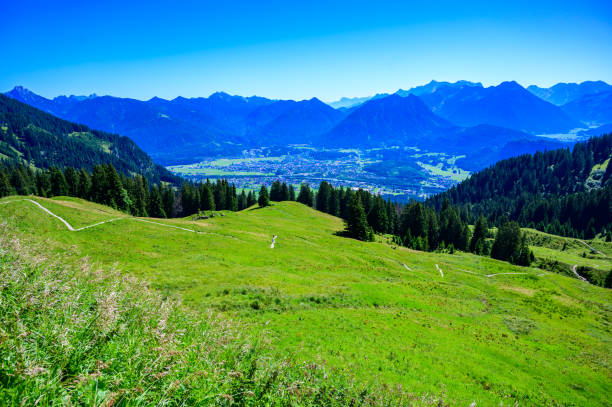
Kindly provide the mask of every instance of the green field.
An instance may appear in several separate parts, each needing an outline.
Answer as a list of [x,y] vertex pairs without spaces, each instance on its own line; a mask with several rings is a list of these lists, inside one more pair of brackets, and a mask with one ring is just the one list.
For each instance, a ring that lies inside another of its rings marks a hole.
[[[372,244],[335,236],[343,226],[341,220],[293,202],[276,203],[270,208],[247,210],[196,222],[185,220],[152,220],[201,232],[197,233],[137,221],[102,206],[70,198],[34,199],[76,227],[120,217],[126,218],[77,232],[71,232],[60,222],[25,200],[0,206],[0,215],[17,235],[43,244],[46,250],[68,264],[79,264],[84,256],[104,269],[114,268],[142,279],[164,295],[182,298],[186,306],[203,316],[212,309],[228,319],[245,323],[245,333],[255,338],[266,332],[272,337],[268,349],[271,358],[320,363],[330,368],[330,374],[348,375],[378,391],[399,387],[422,398],[441,397],[450,405],[569,405],[608,405],[612,396],[612,338],[610,320],[612,313],[612,292],[563,275],[546,272],[536,268],[522,268],[487,258],[464,253],[447,254],[418,252],[395,246],[382,237]],[[577,248],[562,252],[569,264],[578,259]],[[602,268],[612,265],[609,258],[585,259]],[[274,249],[269,248],[272,234],[278,235]],[[541,248],[562,253],[549,243]],[[9,197],[0,201],[5,202],[19,198]]]

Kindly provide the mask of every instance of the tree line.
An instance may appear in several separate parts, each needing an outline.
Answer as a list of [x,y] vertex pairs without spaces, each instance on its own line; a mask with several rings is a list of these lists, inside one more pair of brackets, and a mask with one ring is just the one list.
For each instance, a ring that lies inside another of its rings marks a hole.
[[23,195],[37,195],[42,197],[65,196],[78,197],[109,206],[135,216],[166,218],[187,216],[201,211],[216,210],[240,210],[255,204],[255,194],[251,192],[238,194],[234,185],[220,179],[215,182],[210,181],[195,183],[186,181],[178,188],[169,183],[149,184],[147,178],[139,174],[129,177],[119,173],[112,164],[95,165],[92,172],[82,169],[52,167],[48,169],[36,169],[19,165],[10,166],[0,164],[0,197],[16,194]]
[[531,227],[548,233],[578,238],[591,238],[598,234],[604,235],[608,240],[612,240],[612,163],[612,133],[576,144],[572,149],[560,149],[523,155],[501,161],[490,167],[474,174],[468,179],[444,192],[426,200],[427,204],[437,209],[441,208],[445,199],[457,205],[471,224],[480,216],[485,216],[492,225],[499,225],[506,219],[514,220],[524,227]]
[[[524,235],[517,223],[507,219],[503,221],[496,236],[490,236],[486,218],[482,216],[477,219],[473,233],[469,228],[465,213],[461,212],[459,207],[453,206],[446,199],[438,212],[432,207],[419,202],[412,202],[405,204],[392,203],[390,199],[385,201],[381,196],[362,189],[354,190],[350,188],[336,187],[326,181],[322,181],[316,193],[306,182],[301,185],[295,200],[320,211],[342,218],[346,224],[344,235],[358,240],[369,241],[374,240],[375,233],[392,235],[396,243],[416,250],[427,251],[468,251],[521,265],[528,265],[535,259],[527,246]],[[261,186],[258,196],[259,206],[267,206],[272,201],[294,200],[295,193],[291,187],[275,180],[269,191],[265,185]]]

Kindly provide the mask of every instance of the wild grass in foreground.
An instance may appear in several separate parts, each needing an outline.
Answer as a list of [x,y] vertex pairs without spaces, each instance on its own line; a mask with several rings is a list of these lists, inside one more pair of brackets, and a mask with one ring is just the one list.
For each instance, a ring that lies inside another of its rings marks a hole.
[[240,334],[240,329],[228,320],[210,314],[206,317],[188,311],[178,303],[165,299],[135,279],[117,272],[102,273],[93,269],[85,258],[78,268],[69,268],[55,259],[42,258],[39,250],[14,237],[9,238],[9,226],[2,224],[3,233],[0,239],[0,405],[105,405],[354,405],[445,404],[437,398],[419,398],[397,391],[374,394],[356,387],[341,377],[329,377],[322,365],[273,361],[265,356],[265,338],[254,344]]

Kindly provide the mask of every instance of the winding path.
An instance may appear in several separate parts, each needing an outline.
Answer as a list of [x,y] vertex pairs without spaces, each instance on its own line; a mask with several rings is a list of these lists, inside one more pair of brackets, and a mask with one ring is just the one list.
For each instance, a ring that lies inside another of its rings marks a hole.
[[577,265],[573,265],[571,269],[574,275],[579,279],[589,284],[591,283],[587,280],[587,279],[580,275],[577,271]]
[[66,226],[68,230],[75,232],[98,226],[103,224],[120,220],[131,220],[154,224],[160,226],[178,229],[194,233],[203,234],[203,232],[201,232],[185,228],[161,223],[139,218],[124,216],[126,217],[120,217],[104,221],[89,225],[79,228],[75,228],[71,225],[63,218],[55,214],[48,209],[43,206],[39,203],[31,199],[21,199],[5,202],[1,202],[0,205],[3,205],[16,202],[26,201],[31,203],[35,205],[48,214],[58,219]]

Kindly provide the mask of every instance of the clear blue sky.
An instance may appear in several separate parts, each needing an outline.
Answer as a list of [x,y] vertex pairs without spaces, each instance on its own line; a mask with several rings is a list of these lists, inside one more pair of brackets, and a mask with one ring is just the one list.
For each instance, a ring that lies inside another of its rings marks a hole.
[[0,65],[0,90],[4,91],[20,84],[47,97],[63,94],[106,94],[143,99],[153,97],[206,96],[217,90],[234,94],[301,99],[315,96],[328,101],[344,96],[361,96],[393,91],[436,80],[471,80],[490,85],[506,80],[515,80],[524,85],[535,84],[547,86],[562,81],[604,80],[612,84],[612,1],[479,1],[296,1],[145,1],[68,1],[0,0],[2,20],[0,27],[2,58]]

